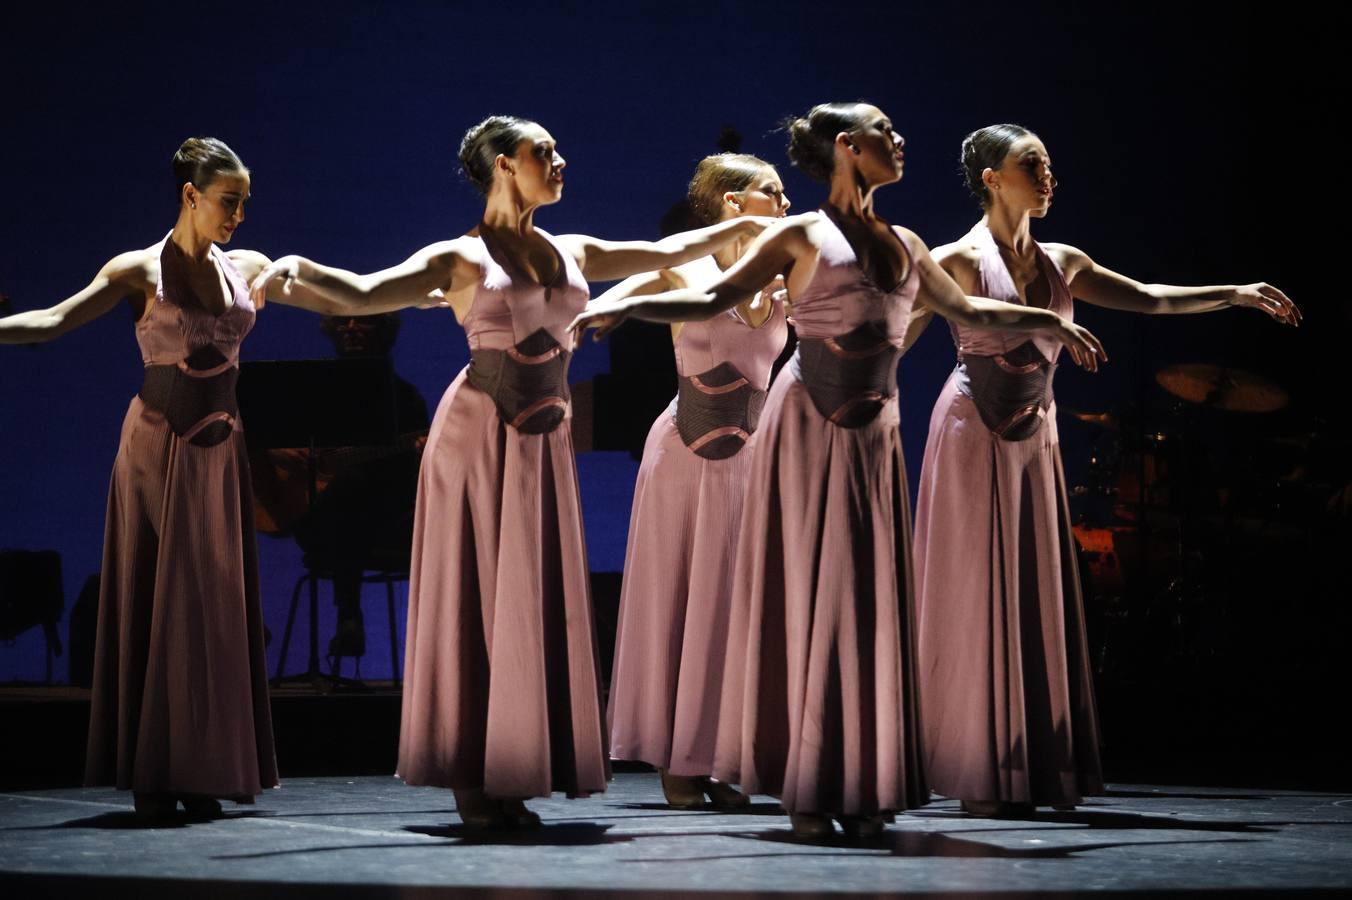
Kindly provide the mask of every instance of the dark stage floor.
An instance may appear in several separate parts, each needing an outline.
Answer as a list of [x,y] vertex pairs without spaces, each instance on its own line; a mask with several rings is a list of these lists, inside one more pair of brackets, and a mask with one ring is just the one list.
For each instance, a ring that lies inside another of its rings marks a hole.
[[445,895],[582,896],[605,892],[676,896],[688,892],[997,895],[1141,892],[1343,892],[1352,887],[1352,796],[1334,794],[1119,785],[1075,812],[1046,812],[1024,821],[997,821],[966,816],[949,800],[901,817],[878,841],[800,843],[790,838],[787,820],[769,798],[759,798],[748,815],[669,811],[662,803],[656,775],[621,773],[606,794],[586,800],[536,801],[546,827],[533,832],[468,833],[457,823],[450,791],[408,788],[392,777],[293,778],[251,807],[229,807],[227,820],[146,829],[136,826],[127,795],[104,789],[64,789],[0,793],[0,888],[7,897],[87,897],[129,893],[144,897],[428,897]]

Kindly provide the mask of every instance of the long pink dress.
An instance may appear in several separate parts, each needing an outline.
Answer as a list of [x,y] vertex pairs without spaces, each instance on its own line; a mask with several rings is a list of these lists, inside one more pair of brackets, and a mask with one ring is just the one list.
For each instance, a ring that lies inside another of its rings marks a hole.
[[640,760],[678,775],[709,775],[713,764],[736,548],[746,487],[758,431],[755,427],[775,362],[788,337],[782,304],[775,303],[768,321],[753,329],[733,310],[682,327],[674,347],[681,391],[650,429],[636,483],[627,548],[608,713],[613,757]]
[[[920,754],[910,567],[910,516],[895,384],[895,364],[919,281],[911,256],[904,282],[886,292],[867,279],[843,233],[823,214],[825,237],[813,279],[791,309],[800,342],[792,362],[781,372],[770,391],[753,462],[738,550],[732,620],[714,774],[749,791],[777,795],[786,811],[838,815],[870,815],[920,806],[929,799]],[[860,390],[846,374],[855,363],[875,366],[876,389]],[[821,410],[812,394],[825,398],[843,381],[846,386]]]
[[[224,274],[232,304],[216,317],[193,300],[184,277],[184,256],[168,238],[162,243],[155,301],[134,329],[147,371],[146,387],[130,402],[111,479],[105,537],[86,772],[87,784],[112,783],[138,792],[195,794],[247,802],[277,781],[270,714],[249,472],[244,436],[232,402],[240,343],[254,324],[255,310],[242,277],[218,247],[209,251]],[[181,401],[204,386],[217,402],[195,409]],[[166,405],[167,392],[150,390],[173,382],[175,398]]]
[[[566,395],[515,396],[523,412],[505,422],[496,403],[520,384],[501,374],[504,394],[494,395],[474,385],[475,371],[500,377],[488,364],[505,359],[520,372],[566,365],[570,321],[586,304],[589,289],[574,259],[541,230],[560,258],[557,278],[548,286],[534,283],[484,239],[484,273],[464,323],[475,360],[449,386],[435,414],[422,460],[415,516],[398,773],[408,784],[481,789],[498,798],[529,798],[561,791],[573,797],[604,790],[609,774],[600,702],[598,667],[581,508]],[[552,429],[527,434],[533,416],[555,412]]]
[[[934,406],[920,481],[915,547],[925,748],[931,782],[938,793],[968,800],[1060,805],[1078,803],[1085,794],[1102,792],[1096,719],[1080,589],[1050,386],[1051,368],[1062,346],[1048,337],[953,327],[960,362]],[[981,246],[980,295],[1015,303],[1022,302],[986,225],[980,224],[968,235]],[[1027,416],[982,399],[982,368],[1009,385],[1023,378],[1046,379],[1046,393]],[[1042,271],[1052,287],[1050,309],[1068,319],[1074,314],[1071,292],[1055,262],[1039,247]],[[1003,437],[991,430],[1005,426]]]

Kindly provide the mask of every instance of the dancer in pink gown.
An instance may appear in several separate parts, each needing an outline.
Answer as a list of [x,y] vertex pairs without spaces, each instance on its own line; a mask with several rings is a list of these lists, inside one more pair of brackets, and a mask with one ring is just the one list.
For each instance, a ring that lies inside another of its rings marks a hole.
[[[703,806],[705,795],[720,808],[743,806],[748,799],[726,784],[711,780],[737,537],[759,417],[775,361],[785,345],[788,330],[781,301],[769,289],[748,302],[703,321],[672,325],[680,387],[677,396],[650,429],[635,488],[608,706],[612,757],[642,761],[659,769],[667,802],[678,809]],[[708,224],[744,215],[784,216],[790,204],[775,168],[754,156],[727,153],[702,160],[688,189],[691,207]],[[744,253],[745,241],[683,266],[630,279],[616,289],[624,295],[711,284]]]
[[[146,378],[126,414],[110,486],[99,607],[86,781],[133,790],[137,812],[151,818],[166,817],[181,803],[195,817],[220,815],[219,797],[245,803],[277,781],[268,695],[249,471],[234,392],[240,343],[254,325],[256,310],[246,284],[269,260],[251,251],[221,252],[244,217],[250,174],[230,148],[214,138],[192,138],[182,145],[172,160],[180,213],[171,233],[148,248],[121,253],[106,264],[86,288],[54,307],[0,318],[0,344],[51,340],[108,312],[126,298],[133,309]],[[280,300],[321,312],[335,312],[333,305],[302,290]]]
[[915,298],[967,325],[1049,333],[1087,355],[1102,352],[1091,334],[1050,312],[964,296],[913,232],[884,222],[873,209],[873,192],[902,178],[902,142],[885,113],[867,103],[822,104],[790,124],[790,156],[807,174],[830,185],[823,209],[772,226],[714,286],[599,303],[578,321],[607,331],[628,315],[665,322],[706,317],[745,301],[783,273],[800,344],[793,360],[774,383],[763,411],[739,540],[714,775],[780,798],[799,836],[820,836],[833,831],[832,816],[852,835],[876,834],[889,814],[926,803],[928,792],[921,761],[910,570],[910,522],[895,389],[895,364]]
[[588,303],[587,279],[610,280],[691,261],[761,231],[768,220],[747,217],[652,242],[610,242],[582,235],[553,236],[534,226],[534,212],[562,198],[564,162],[550,133],[533,121],[494,115],[468,131],[459,150],[464,173],[487,196],[482,221],[465,236],[427,246],[398,267],[362,276],[292,256],[279,260],[255,281],[255,292],[276,281],[359,303],[419,305],[431,292],[441,292],[467,331],[473,361],[449,386],[434,417],[423,457],[415,518],[398,773],[408,784],[452,787],[462,821],[475,827],[536,826],[540,821],[521,801],[558,791],[574,797],[604,790],[609,774],[584,538],[571,434],[567,366],[572,345],[569,323]]
[[[1102,789],[1097,729],[1083,611],[1050,386],[1060,345],[1044,336],[972,329],[951,320],[959,361],[933,410],[920,481],[916,526],[915,558],[924,748],[931,785],[940,794],[961,799],[967,811],[985,815],[1022,815],[1038,805],[1072,806]],[[1293,325],[1300,313],[1280,291],[1266,284],[1190,288],[1141,284],[1099,266],[1074,247],[1032,241],[1029,219],[1047,214],[1055,184],[1047,151],[1037,136],[1018,126],[997,124],[968,135],[961,152],[967,181],[986,215],[962,240],[935,250],[934,257],[965,291],[1073,317],[1073,296],[1110,308],[1159,313],[1206,312],[1237,305],[1255,307]]]

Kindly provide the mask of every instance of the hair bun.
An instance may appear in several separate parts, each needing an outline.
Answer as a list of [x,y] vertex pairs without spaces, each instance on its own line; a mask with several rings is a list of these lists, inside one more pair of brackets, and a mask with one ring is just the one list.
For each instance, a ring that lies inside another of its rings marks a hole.
[[863,101],[820,104],[814,107],[804,117],[789,117],[783,126],[789,135],[788,155],[796,167],[815,180],[828,183],[834,170],[834,146],[837,133],[857,130],[864,123],[859,109],[864,105]]
[[176,203],[182,204],[183,185],[191,183],[201,191],[219,176],[225,174],[247,174],[248,170],[235,152],[221,140],[211,137],[191,137],[182,143],[171,159],[175,181]]
[[492,185],[493,163],[498,155],[512,156],[528,128],[537,125],[532,121],[510,115],[492,115],[467,130],[461,142],[458,155],[461,166],[461,173],[486,196]]
[[985,169],[1000,170],[1013,144],[1021,138],[1033,133],[1027,129],[1015,124],[997,124],[984,127],[970,133],[963,139],[961,147],[961,170],[966,187],[984,210],[991,201],[990,193],[981,177]]

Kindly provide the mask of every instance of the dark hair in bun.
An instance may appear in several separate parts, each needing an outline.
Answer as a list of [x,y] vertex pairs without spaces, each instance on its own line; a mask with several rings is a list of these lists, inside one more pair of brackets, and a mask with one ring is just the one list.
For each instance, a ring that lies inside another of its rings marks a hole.
[[183,142],[173,157],[172,164],[176,190],[176,202],[181,202],[183,186],[189,183],[203,191],[217,177],[223,174],[247,174],[248,170],[237,155],[224,142],[212,137],[193,137]]
[[525,136],[528,129],[537,125],[532,121],[514,116],[494,115],[485,119],[469,129],[463,137],[459,151],[461,173],[486,196],[492,184],[493,161],[499,154],[513,156],[517,146]]
[[861,110],[865,104],[861,101],[818,104],[803,117],[791,117],[784,122],[783,129],[789,133],[788,154],[794,165],[810,177],[821,182],[829,182],[834,168],[834,144],[837,133],[855,131],[865,123]]
[[989,206],[991,201],[990,193],[982,179],[982,173],[988,168],[999,171],[1013,144],[1023,137],[1033,133],[1027,129],[1015,124],[997,124],[984,127],[971,133],[964,138],[961,149],[961,163],[962,173],[967,187],[983,209]]

